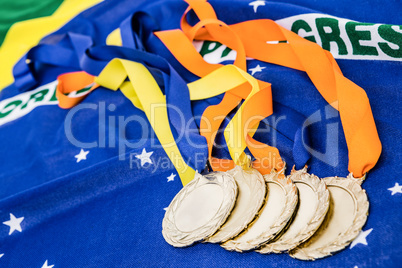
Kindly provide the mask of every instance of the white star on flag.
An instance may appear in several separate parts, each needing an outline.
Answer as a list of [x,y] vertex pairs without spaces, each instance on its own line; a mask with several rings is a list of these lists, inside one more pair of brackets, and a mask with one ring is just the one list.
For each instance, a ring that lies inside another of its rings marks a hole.
[[176,176],[176,175],[172,173],[171,175],[167,177],[167,182],[174,181],[174,179]]
[[141,166],[144,166],[145,163],[148,163],[153,164],[152,159],[151,161],[150,157],[153,153],[154,152],[149,152],[147,153],[145,149],[145,148],[141,151],[143,152],[139,155],[136,155],[135,157],[141,160]]
[[248,70],[251,71],[251,75],[253,75],[257,72],[263,72],[261,71],[267,67],[262,67],[259,65],[255,66],[257,67],[251,68]]
[[388,188],[388,190],[392,191],[391,195],[393,195],[397,193],[402,193],[402,186],[401,186],[397,183],[395,183],[395,186],[391,188]]
[[47,259],[41,268],[52,268],[55,266],[53,265],[48,265],[48,261]]
[[166,208],[163,208],[163,210],[167,211],[168,207],[164,207]]
[[84,151],[82,148],[80,152],[80,153],[76,155],[75,154],[75,158],[77,158],[77,161],[75,162],[79,163],[81,160],[85,160],[87,159],[86,156],[88,155],[89,151]]
[[366,238],[372,231],[374,229],[372,228],[366,231],[361,231],[359,235],[357,237],[351,244],[350,249],[351,249],[358,244],[368,245]]
[[256,1],[251,2],[250,1],[249,6],[253,6],[254,12],[257,13],[257,10],[259,6],[265,6],[265,1],[258,0]]
[[9,235],[10,235],[16,230],[20,232],[22,232],[21,225],[20,225],[21,223],[24,219],[24,217],[16,218],[11,212],[10,215],[10,220],[8,221],[3,222],[3,224],[9,226],[10,228]]
[[0,254],[0,258],[2,258],[4,255],[5,254]]

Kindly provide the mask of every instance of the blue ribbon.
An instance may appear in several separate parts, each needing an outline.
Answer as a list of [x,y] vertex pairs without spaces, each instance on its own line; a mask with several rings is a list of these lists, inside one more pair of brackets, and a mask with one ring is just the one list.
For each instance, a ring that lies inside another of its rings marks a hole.
[[45,64],[56,66],[68,67],[69,68],[80,69],[79,59],[84,55],[86,49],[93,44],[91,37],[73,33],[68,33],[61,36],[61,41],[57,44],[40,44],[34,47],[17,62],[13,69],[13,73],[15,81],[14,84],[17,89],[22,92],[29,90],[38,85],[38,80],[35,73],[40,69],[40,65]]

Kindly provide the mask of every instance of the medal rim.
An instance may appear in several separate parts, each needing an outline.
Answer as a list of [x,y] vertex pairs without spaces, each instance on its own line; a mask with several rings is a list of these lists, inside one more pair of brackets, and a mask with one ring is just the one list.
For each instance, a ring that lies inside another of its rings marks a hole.
[[[248,230],[246,229],[236,237],[220,245],[227,250],[241,252],[252,250],[269,241],[273,239],[277,234],[281,232],[291,218],[298,202],[298,198],[297,189],[295,185],[288,177],[281,178],[278,176],[282,173],[273,171],[271,173],[263,176],[266,184],[270,183],[274,183],[279,186],[285,194],[285,199],[286,201],[283,207],[282,213],[279,216],[274,224],[256,239],[248,240],[250,241],[240,242],[236,241],[235,239],[240,236]],[[265,206],[266,200],[267,202],[268,194],[265,199],[264,204],[258,213],[256,217],[248,226],[252,226],[259,218]],[[267,192],[269,195],[269,189],[267,185]]]
[[317,201],[317,208],[315,213],[306,226],[294,237],[284,241],[280,241],[280,235],[276,241],[262,245],[260,249],[256,250],[258,252],[264,254],[277,253],[281,253],[289,251],[301,244],[308,239],[313,236],[318,229],[321,225],[324,220],[329,208],[330,193],[326,186],[325,182],[315,175],[307,173],[307,169],[306,167],[296,172],[293,167],[292,174],[288,177],[295,183],[303,183],[307,185],[316,193]]
[[[230,235],[222,239],[214,240],[214,236],[221,230],[219,229],[213,234],[205,239],[203,242],[214,243],[222,243],[231,239],[236,236],[244,230],[254,219],[258,213],[258,212],[264,203],[264,200],[267,193],[267,188],[266,188],[263,176],[257,170],[252,168],[244,169],[239,166],[237,166],[231,170],[227,171],[228,173],[232,175],[237,185],[237,182],[234,173],[238,170],[245,172],[252,176],[249,180],[245,181],[249,186],[254,183],[251,188],[257,189],[257,191],[253,193],[253,198],[257,199],[253,207],[249,209],[245,217],[245,221],[235,229],[230,232]],[[237,200],[236,199],[233,209],[236,205]],[[226,224],[225,221],[220,228]],[[256,186],[260,183],[261,185]],[[238,193],[240,190],[238,188]],[[252,173],[249,172],[252,171]]]
[[[216,232],[225,221],[230,214],[234,206],[237,195],[237,185],[233,177],[225,172],[216,171],[218,172],[212,172],[204,176],[197,173],[195,178],[178,192],[168,207],[162,222],[162,234],[166,242],[175,247],[184,247],[192,245],[194,243],[202,240]],[[180,205],[190,193],[200,187],[201,187],[207,184],[217,184],[223,189],[223,199],[220,207],[216,214],[204,225],[190,232],[184,232],[178,229],[175,223],[175,213]]]
[[361,186],[358,181],[349,175],[347,178],[341,177],[327,177],[323,179],[327,186],[338,187],[348,192],[355,202],[355,216],[352,225],[342,233],[338,235],[334,241],[331,241],[325,245],[317,248],[312,249],[306,248],[309,244],[309,240],[289,252],[289,255],[293,258],[303,260],[313,260],[326,257],[345,248],[358,236],[368,217],[369,205],[368,197],[366,191]]

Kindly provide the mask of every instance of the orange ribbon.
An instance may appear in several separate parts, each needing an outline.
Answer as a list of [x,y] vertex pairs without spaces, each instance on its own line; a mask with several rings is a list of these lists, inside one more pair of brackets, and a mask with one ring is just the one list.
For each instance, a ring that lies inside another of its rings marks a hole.
[[[241,40],[246,56],[259,60],[299,70],[306,72],[320,93],[329,104],[339,111],[349,152],[349,171],[358,177],[362,176],[374,167],[381,153],[382,148],[367,95],[363,89],[344,77],[338,65],[330,52],[323,49],[318,45],[301,37],[270,20],[266,19],[247,21],[227,26],[222,22],[217,22],[217,17],[211,5],[204,0],[187,0],[190,6],[186,11],[182,19],[181,26],[183,31],[179,30],[164,31],[155,33],[181,64],[191,72],[201,77],[218,68],[221,64],[210,64],[204,61],[201,55],[197,52],[192,44],[193,39],[216,41],[221,42],[231,48],[240,47],[237,39]],[[190,8],[194,10],[201,21],[193,27],[188,24],[185,17]],[[223,100],[221,105],[234,104],[234,100],[225,102]],[[239,50],[237,57],[243,57],[243,50]],[[275,44],[269,41],[287,41]],[[256,157],[259,151],[255,150],[252,154]]]
[[[69,109],[75,106],[85,98],[88,94],[99,86],[94,81],[95,77],[85,72],[81,71],[77,72],[66,73],[58,76],[57,81],[58,79],[58,84],[56,90],[56,97],[59,102],[59,107],[65,109]],[[84,95],[75,97],[68,96],[67,94],[72,92],[76,92],[88,86],[92,86]]]
[[[158,37],[165,36],[170,45],[176,47],[174,51],[180,54],[179,56],[173,53],[185,67],[198,76],[203,77],[223,66],[220,64],[210,64],[204,61],[200,54],[193,48],[192,44],[194,37],[200,35],[197,33],[205,28],[210,28],[225,32],[225,35],[218,31],[214,39],[226,44],[229,47],[237,51],[237,55],[234,65],[246,71],[246,57],[244,48],[242,42],[234,31],[224,23],[216,19],[216,17],[203,20],[193,27],[188,28],[189,30],[187,37],[179,30],[160,32],[155,33]],[[235,165],[229,160],[212,158],[211,153],[216,134],[225,116],[229,114],[234,108],[240,104],[243,99],[246,99],[250,92],[245,83],[225,94],[222,101],[218,105],[209,106],[204,112],[200,127],[201,133],[207,140],[209,151],[209,160],[213,170],[227,170]],[[263,174],[270,173],[272,168],[279,170],[283,168],[283,162],[277,149],[254,140],[250,135],[246,135],[245,140],[250,151],[256,159],[252,165]],[[272,102],[271,85],[263,81],[257,81],[262,92],[252,97],[251,103],[264,102],[258,106],[246,105],[243,111],[249,118],[258,116],[260,119],[256,124],[264,118],[272,114]],[[210,129],[205,124],[205,122],[213,122]],[[243,130],[246,134],[251,129],[247,128]],[[243,117],[244,122],[248,122],[248,118]],[[264,98],[260,97],[264,94]],[[194,49],[187,49],[191,47]]]
[[[257,159],[253,164],[255,168],[264,174],[269,173],[273,167],[279,170],[283,167],[283,163],[280,157],[279,152],[276,148],[256,141],[252,137],[260,121],[272,114],[272,105],[271,84],[258,81],[245,72],[238,71],[244,77],[243,82],[226,93],[224,98],[220,104],[210,106],[205,110],[201,124],[201,135],[207,138],[210,164],[213,170],[219,170],[224,171],[232,168],[236,165],[232,160],[212,158],[211,156],[213,144],[218,130],[225,116],[231,112],[236,105],[245,100],[238,112],[238,116],[233,118],[236,122],[241,130],[238,136],[243,139],[246,145]],[[85,87],[91,86],[96,78],[84,72],[71,72],[58,76],[58,85],[56,95],[59,101],[59,107],[67,109],[76,105],[81,101],[93,90],[100,85],[94,84],[84,96],[76,97],[65,94],[78,91]],[[237,160],[237,164],[242,164],[243,160],[248,160],[238,154],[232,157]],[[230,79],[235,78],[230,75],[224,75],[221,79]],[[189,89],[194,88],[189,83]],[[233,72],[232,75],[237,75]],[[233,130],[228,131],[233,133]],[[229,138],[226,140],[233,140]],[[240,148],[240,146],[235,147]]]
[[[263,174],[269,174],[272,168],[279,170],[283,167],[283,162],[277,149],[255,140],[252,137],[260,121],[272,114],[273,110],[272,105],[271,85],[258,80],[257,84],[259,89],[255,92],[250,92],[250,83],[245,83],[232,90],[227,92],[222,100],[219,104],[210,106],[203,112],[200,128],[200,133],[206,138],[208,146],[210,164],[213,170],[218,171],[226,171],[241,163],[235,163],[231,160],[213,158],[211,155],[214,142],[217,132],[225,117],[244,99],[246,99],[238,110],[241,127],[241,131],[240,135],[243,135],[245,143],[253,155],[256,159],[252,166]],[[241,161],[242,157],[235,157]],[[230,150],[232,145],[228,144]],[[234,118],[231,120],[238,120]]]

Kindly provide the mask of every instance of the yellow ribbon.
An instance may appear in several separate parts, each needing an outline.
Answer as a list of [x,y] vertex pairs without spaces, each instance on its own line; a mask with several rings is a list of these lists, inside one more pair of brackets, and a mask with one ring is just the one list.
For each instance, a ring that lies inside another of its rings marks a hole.
[[[174,165],[179,175],[184,186],[194,178],[195,171],[185,163],[176,143],[175,142],[169,122],[166,106],[166,100],[159,87],[152,75],[142,64],[122,59],[113,59],[103,70],[95,80],[95,82],[104,87],[114,90],[120,89],[123,94],[138,108],[144,111],[160,142],[168,156]],[[233,65],[226,65],[206,76],[188,85],[190,91],[191,99],[204,99],[218,95],[244,83],[249,83],[251,87],[251,93],[249,97],[259,90],[258,82],[250,75]],[[242,133],[241,110],[239,110],[225,131],[225,138],[227,139],[229,150],[236,163],[243,164],[248,161],[243,152],[246,146]],[[163,108],[155,109],[151,108],[157,103]],[[130,81],[124,81],[128,77]],[[253,135],[255,131],[250,134]]]
[[[246,147],[246,144],[244,132],[244,124],[242,116],[244,108],[246,104],[251,98],[254,95],[260,90],[257,80],[250,75],[244,71],[237,67],[236,67],[238,71],[241,75],[251,86],[251,91],[243,103],[227,126],[224,132],[225,139],[227,143],[231,157],[235,164],[243,166],[243,165],[247,165],[248,159],[245,155],[244,151]],[[252,128],[248,133],[251,138],[257,130],[253,125]]]
[[[193,179],[195,174],[194,170],[186,164],[176,144],[169,124],[165,98],[155,80],[149,71],[142,64],[122,59],[113,59],[103,70],[95,82],[107,88],[114,90],[120,89],[123,94],[136,106],[142,108],[146,115],[158,138],[166,153],[175,167],[184,186]],[[161,108],[153,109],[155,103],[162,106]],[[127,76],[131,81],[124,83]]]

